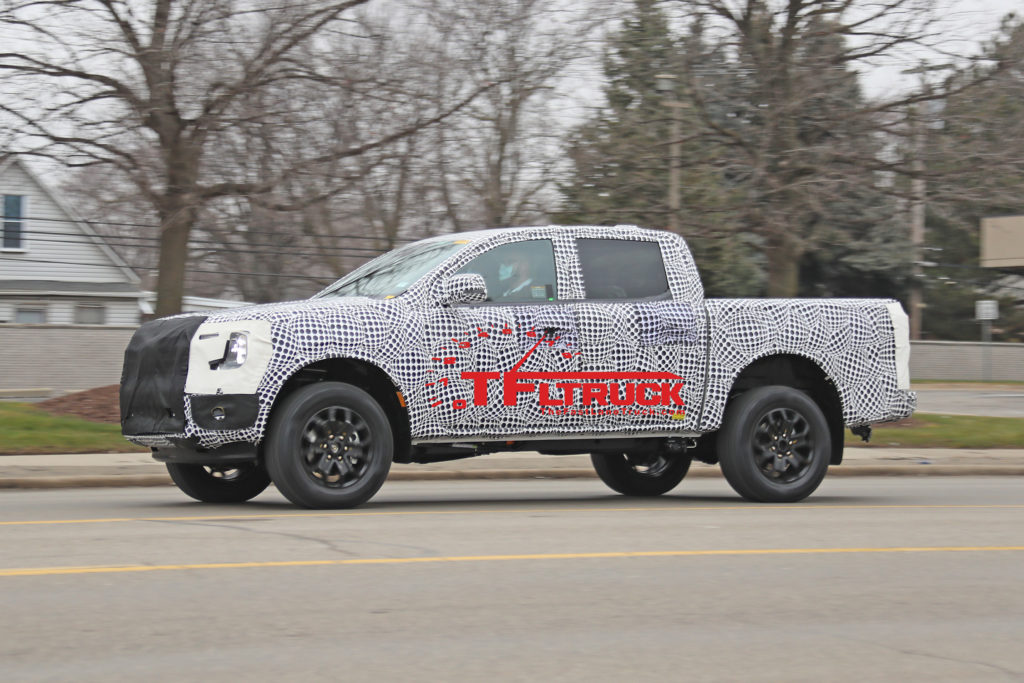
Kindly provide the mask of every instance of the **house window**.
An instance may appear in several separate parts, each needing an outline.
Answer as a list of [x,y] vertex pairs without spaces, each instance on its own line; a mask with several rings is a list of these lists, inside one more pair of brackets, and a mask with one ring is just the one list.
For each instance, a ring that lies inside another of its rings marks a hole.
[[74,315],[74,323],[84,325],[101,325],[105,324],[105,306],[101,304],[80,303],[76,305]]
[[24,324],[46,324],[46,309],[41,307],[19,306],[15,312],[14,322]]
[[23,195],[3,195],[3,230],[2,249],[19,249],[23,247],[22,241],[23,227]]

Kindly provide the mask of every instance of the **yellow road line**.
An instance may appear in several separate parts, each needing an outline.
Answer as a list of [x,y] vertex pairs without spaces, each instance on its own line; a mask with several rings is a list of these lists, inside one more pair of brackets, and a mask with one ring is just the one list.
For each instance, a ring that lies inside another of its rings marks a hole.
[[97,566],[22,568],[0,570],[0,577],[46,576],[61,575],[124,573],[196,570],[369,565],[398,565],[444,563],[495,562],[539,560],[544,561],[563,560],[735,556],[813,555],[848,554],[939,553],[1024,551],[1024,546],[952,546],[948,547],[896,547],[740,549],[613,552],[526,554],[432,557],[367,558],[336,560],[314,560],[154,565]]
[[771,511],[812,510],[892,510],[977,509],[1024,509],[1024,504],[962,505],[818,505],[812,504],[772,505],[746,504],[742,505],[712,506],[614,507],[558,508],[471,508],[456,510],[416,510],[382,511],[362,510],[350,511],[267,513],[258,514],[127,517],[73,519],[0,521],[0,526],[88,524],[139,522],[226,521],[236,521],[301,518],[344,517],[374,517],[493,514],[514,512],[528,514],[568,512],[573,513],[713,511],[756,510],[761,514]]

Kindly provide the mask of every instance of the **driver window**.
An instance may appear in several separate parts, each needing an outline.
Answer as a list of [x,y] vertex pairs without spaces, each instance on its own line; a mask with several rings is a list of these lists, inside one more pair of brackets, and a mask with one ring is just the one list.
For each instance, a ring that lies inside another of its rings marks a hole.
[[551,240],[530,240],[500,245],[480,255],[461,268],[458,273],[476,273],[482,275],[487,285],[488,301],[497,302],[539,302],[552,301],[557,298],[557,286],[553,248]]

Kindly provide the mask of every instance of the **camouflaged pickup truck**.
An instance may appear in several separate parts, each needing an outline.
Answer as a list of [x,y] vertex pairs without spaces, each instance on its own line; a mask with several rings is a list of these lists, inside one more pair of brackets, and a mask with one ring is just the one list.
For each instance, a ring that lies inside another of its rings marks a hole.
[[238,502],[257,496],[272,481],[291,502],[311,508],[346,508],[366,502],[382,485],[392,463],[426,463],[521,449],[549,454],[589,453],[599,478],[617,492],[638,496],[663,495],[682,481],[693,459],[719,464],[732,487],[746,499],[769,502],[798,501],[814,492],[831,464],[842,461],[844,426],[867,438],[871,424],[910,416],[916,399],[909,390],[907,317],[897,301],[868,299],[707,299],[685,240],[674,234],[631,227],[545,227],[488,230],[436,237],[404,246],[367,263],[308,300],[161,319],[141,325],[126,350],[121,392],[122,429],[129,441],[150,447],[184,493],[204,502]]

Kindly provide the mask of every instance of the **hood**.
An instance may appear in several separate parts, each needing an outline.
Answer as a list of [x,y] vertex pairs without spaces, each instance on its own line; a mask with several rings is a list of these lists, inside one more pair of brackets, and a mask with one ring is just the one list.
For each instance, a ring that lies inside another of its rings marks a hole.
[[243,320],[265,320],[275,323],[285,323],[296,318],[307,317],[318,317],[335,312],[358,308],[369,309],[389,308],[398,304],[396,299],[386,300],[363,297],[339,297],[331,298],[311,299],[255,305],[208,313],[208,322],[223,322]]

